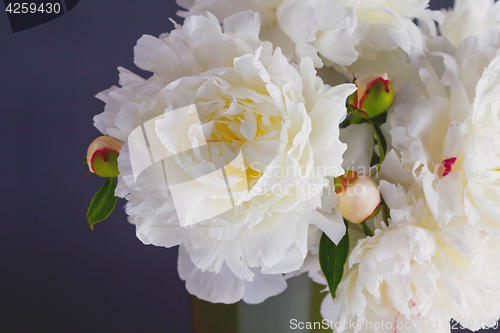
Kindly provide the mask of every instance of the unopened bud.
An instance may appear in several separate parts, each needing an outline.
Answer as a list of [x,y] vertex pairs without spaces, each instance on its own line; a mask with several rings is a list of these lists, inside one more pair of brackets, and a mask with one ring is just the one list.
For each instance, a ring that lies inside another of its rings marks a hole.
[[117,160],[122,144],[116,139],[106,136],[102,136],[95,139],[89,146],[87,153],[87,161],[90,171],[101,177],[116,177],[119,173]]
[[348,110],[357,114],[365,118],[372,118],[377,116],[388,110],[392,104],[394,99],[394,91],[386,73],[369,73],[357,78],[354,82],[358,89],[348,97]]
[[347,171],[346,175],[336,178],[335,183],[339,202],[336,208],[338,209],[345,219],[352,223],[360,223],[373,216],[381,202],[381,198],[380,193],[376,184],[370,177],[361,175],[351,171]]

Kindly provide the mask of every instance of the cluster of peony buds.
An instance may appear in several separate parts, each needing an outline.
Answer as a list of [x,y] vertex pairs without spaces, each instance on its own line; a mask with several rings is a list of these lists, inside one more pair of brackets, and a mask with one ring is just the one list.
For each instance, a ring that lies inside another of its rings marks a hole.
[[89,146],[87,152],[87,163],[91,172],[101,177],[116,177],[119,173],[117,160],[122,144],[117,140],[108,136],[102,136],[95,139]]
[[354,84],[358,87],[357,91],[350,95],[347,102],[347,109],[351,112],[363,118],[373,118],[388,110],[392,104],[394,99],[394,91],[386,73],[368,73],[354,80]]
[[376,184],[369,176],[360,175],[353,171],[346,171],[346,173],[342,176],[335,178],[334,183],[339,202],[336,208],[338,209],[345,219],[352,223],[361,223],[372,217],[376,213],[378,208],[381,203],[381,196]]

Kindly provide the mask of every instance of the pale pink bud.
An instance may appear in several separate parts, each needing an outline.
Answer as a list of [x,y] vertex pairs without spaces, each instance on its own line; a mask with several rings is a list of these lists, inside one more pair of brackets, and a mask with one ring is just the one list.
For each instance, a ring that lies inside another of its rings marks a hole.
[[370,177],[356,174],[354,177],[350,178],[347,182],[337,194],[339,202],[336,208],[337,208],[346,220],[353,223],[360,223],[371,217],[381,203],[381,198],[380,193],[376,184]]
[[117,160],[118,155],[122,145],[118,140],[108,136],[102,136],[95,139],[89,146],[87,152],[87,161],[90,171],[102,177],[114,177],[119,174]]

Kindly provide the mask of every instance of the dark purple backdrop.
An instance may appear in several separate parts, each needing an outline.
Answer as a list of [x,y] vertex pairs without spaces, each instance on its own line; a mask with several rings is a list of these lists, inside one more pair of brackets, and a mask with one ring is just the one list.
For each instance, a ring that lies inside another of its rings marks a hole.
[[[137,73],[147,75],[133,66],[133,48],[138,38],[145,34],[157,35],[173,29],[169,17],[181,22],[175,13],[178,9],[173,0],[99,0],[81,0],[75,8],[58,19],[22,32],[12,33],[5,12],[0,13],[0,109],[3,114],[0,123],[0,154],[2,166],[0,225],[0,332],[189,332],[191,328],[187,293],[176,271],[177,249],[166,249],[143,245],[135,236],[135,228],[126,221],[122,200],[118,200],[117,207],[108,220],[97,225],[94,232],[90,232],[85,215],[92,196],[104,181],[93,175],[83,178],[88,169],[81,162],[88,145],[99,133],[92,125],[92,117],[103,110],[103,103],[92,96],[118,82],[117,66],[122,66]],[[431,8],[450,6],[451,1],[431,0]]]

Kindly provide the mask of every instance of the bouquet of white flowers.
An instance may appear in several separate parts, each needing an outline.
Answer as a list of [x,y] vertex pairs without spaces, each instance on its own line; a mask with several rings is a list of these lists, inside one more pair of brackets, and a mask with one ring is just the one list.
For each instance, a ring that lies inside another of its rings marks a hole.
[[97,94],[105,104],[104,112],[94,117],[94,125],[103,135],[90,144],[86,160],[91,172],[108,179],[92,200],[87,216],[91,227],[111,214],[118,196],[127,200],[125,210],[142,243],[168,247],[179,245],[178,271],[189,293],[213,303],[259,303],[286,290],[288,277],[307,272],[311,279],[329,289],[320,311],[335,332],[448,332],[451,318],[474,330],[494,326],[500,315],[500,39],[500,3],[489,0],[456,0],[454,10],[430,11],[426,0],[178,0],[185,23],[158,37],[143,35],[134,49],[136,66],[154,74],[146,79],[120,67],[119,85]]

